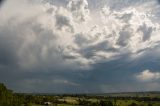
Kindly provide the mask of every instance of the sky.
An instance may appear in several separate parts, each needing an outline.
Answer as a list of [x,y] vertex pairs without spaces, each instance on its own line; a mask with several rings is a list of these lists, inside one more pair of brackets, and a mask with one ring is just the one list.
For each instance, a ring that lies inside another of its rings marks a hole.
[[160,0],[5,0],[0,6],[0,82],[5,84],[10,89],[14,90],[15,92],[36,93],[98,93],[121,92],[155,91],[160,91],[160,19]]

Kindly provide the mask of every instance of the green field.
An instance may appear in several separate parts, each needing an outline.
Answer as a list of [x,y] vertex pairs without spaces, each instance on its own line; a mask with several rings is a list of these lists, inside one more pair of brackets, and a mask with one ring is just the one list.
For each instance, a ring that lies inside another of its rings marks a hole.
[[[141,97],[122,97],[124,98],[120,97],[107,97],[85,96],[84,97],[80,96],[73,97],[69,96],[65,97],[59,96],[60,97],[56,97],[61,99],[57,101],[57,103],[55,103],[51,104],[53,105],[47,105],[50,106],[160,106],[160,100],[159,102],[160,98],[158,101],[158,98]],[[30,106],[47,106],[45,105],[37,105],[33,104]],[[59,102],[63,100],[64,103],[58,103]],[[143,99],[145,100],[142,100]]]

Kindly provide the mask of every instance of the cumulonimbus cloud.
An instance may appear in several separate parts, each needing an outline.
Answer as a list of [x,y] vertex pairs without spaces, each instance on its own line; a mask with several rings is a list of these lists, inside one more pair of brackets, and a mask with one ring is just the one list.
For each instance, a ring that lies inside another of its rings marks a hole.
[[[54,66],[66,66],[72,67],[72,64],[76,64],[79,66],[90,67],[91,64],[96,64],[96,62],[107,61],[114,58],[116,56],[121,55],[127,53],[135,53],[148,48],[154,47],[155,45],[159,45],[159,23],[155,23],[152,19],[152,14],[145,12],[139,12],[136,7],[132,8],[128,8],[118,11],[113,10],[106,6],[99,12],[99,17],[91,17],[89,13],[88,4],[87,0],[76,0],[70,1],[67,8],[61,7],[57,7],[52,4],[45,4],[33,2],[25,1],[20,1],[14,2],[11,0],[9,0],[4,6],[1,11],[1,21],[0,28],[1,26],[0,35],[1,39],[4,38],[8,43],[4,42],[4,46],[5,44],[7,50],[10,45],[14,46],[13,54],[15,54],[17,58],[17,63],[21,66],[29,67],[34,66],[49,65],[57,64]],[[22,5],[20,10],[13,5]],[[98,22],[94,22],[97,18],[100,20]],[[86,23],[79,23],[84,21]],[[58,65],[56,61],[58,61]]]
[[[160,31],[159,23],[153,22],[153,17],[151,13],[147,11],[138,11],[139,7],[132,7],[117,11],[109,8],[110,7],[106,6],[100,11],[97,13],[101,16],[93,18],[88,7],[88,2],[85,0],[74,0],[70,1],[67,7],[58,7],[52,4],[38,2],[19,0],[15,2],[8,0],[5,4],[1,10],[0,38],[8,42],[2,42],[1,46],[6,45],[6,50],[8,49],[16,58],[17,64],[21,67],[36,67],[43,66],[51,67],[64,66],[73,68],[75,66],[83,68],[89,68],[92,64],[96,64],[98,62],[102,62],[111,60],[118,56],[126,53],[133,54],[139,53],[139,51],[145,50],[148,48],[152,48],[157,45],[159,45],[160,40],[158,35]],[[22,5],[19,7],[14,5]],[[8,48],[12,45],[12,49]],[[5,52],[4,49],[1,53]]]
[[[91,4],[93,0],[69,0],[68,4],[64,5],[67,0],[61,0],[65,2],[63,5],[56,5],[56,3],[62,1],[56,0],[52,1],[48,0],[6,0],[0,9],[0,73],[1,71],[0,79],[5,81],[7,76],[10,81],[10,85],[19,86],[15,88],[21,87],[25,89],[30,86],[30,90],[37,87],[35,83],[38,83],[40,87],[42,83],[49,82],[46,86],[51,86],[50,81],[52,80],[52,85],[61,85],[66,84],[62,88],[63,91],[67,85],[78,86],[80,91],[90,87],[93,91],[103,89],[99,87],[104,84],[103,91],[107,91],[106,88],[108,82],[110,82],[116,76],[114,73],[117,73],[117,76],[131,76],[136,72],[130,70],[142,68],[150,69],[149,63],[153,64],[152,68],[157,68],[158,62],[154,65],[159,54],[160,36],[159,38],[160,28],[159,18],[153,9],[157,9],[157,2],[146,0],[147,2],[129,0],[125,2],[127,6],[123,6],[122,0],[108,1],[108,6],[105,0],[102,1],[107,5],[98,7],[90,8]],[[147,80],[145,76],[147,75],[149,80],[156,80],[152,78],[156,73],[154,72],[145,70],[145,71],[138,73],[136,78],[140,80]],[[120,78],[116,77],[114,84],[117,79],[120,83],[119,86],[123,86],[120,81],[129,79],[128,77]],[[128,72],[123,75],[122,69]],[[113,9],[113,7],[110,3],[117,6]],[[78,70],[91,70],[89,71],[76,71]],[[13,82],[17,82],[18,83],[14,85]],[[147,59],[147,63],[143,62]],[[152,58],[153,54],[155,58]],[[131,75],[127,75],[129,72]],[[112,79],[110,75],[113,75]],[[55,90],[57,90],[58,86]]]

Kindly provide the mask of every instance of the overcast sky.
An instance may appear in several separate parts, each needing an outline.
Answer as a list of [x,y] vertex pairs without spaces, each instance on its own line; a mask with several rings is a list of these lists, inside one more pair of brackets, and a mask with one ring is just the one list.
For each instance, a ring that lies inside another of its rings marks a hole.
[[0,6],[0,82],[4,83],[11,89],[18,92],[68,93],[95,93],[118,92],[149,91],[156,91],[160,90],[160,12],[160,4],[159,0],[5,0]]

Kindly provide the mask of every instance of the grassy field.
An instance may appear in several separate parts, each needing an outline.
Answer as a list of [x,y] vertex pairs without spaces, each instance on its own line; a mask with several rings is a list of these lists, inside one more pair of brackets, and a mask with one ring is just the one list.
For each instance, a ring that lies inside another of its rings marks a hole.
[[[62,97],[64,98],[60,97],[62,98],[58,100],[61,101],[65,101],[65,103],[62,103],[58,104],[57,102],[57,105],[48,105],[51,106],[160,106],[160,101],[154,101],[154,100],[152,101],[148,100],[150,101],[145,101],[141,100],[140,96],[139,98],[134,98],[138,100],[135,100],[131,98],[126,98],[128,97],[121,99],[123,98],[100,98],[86,97],[88,98],[80,97],[71,97],[67,96],[69,97]],[[112,103],[112,105],[101,105],[101,101],[111,101]],[[44,105],[39,105],[33,104],[30,106],[46,106]],[[81,102],[85,103],[83,104],[78,103],[81,101],[79,101],[81,99],[82,101]],[[92,104],[95,103],[94,105]]]
[[[63,104],[58,104],[56,105],[48,105],[51,106],[78,106],[76,105]],[[39,105],[33,104],[30,106],[47,106],[45,105]]]
[[[107,94],[87,95],[88,94],[82,95],[59,95],[41,94],[20,94],[19,93],[20,97],[24,98],[24,105],[27,106],[45,106],[47,105],[41,105],[45,103],[45,102],[49,102],[52,104],[47,106],[159,106],[160,106],[160,93],[154,93],[150,92],[148,93],[121,93]],[[32,103],[30,104],[28,105],[28,103]]]

